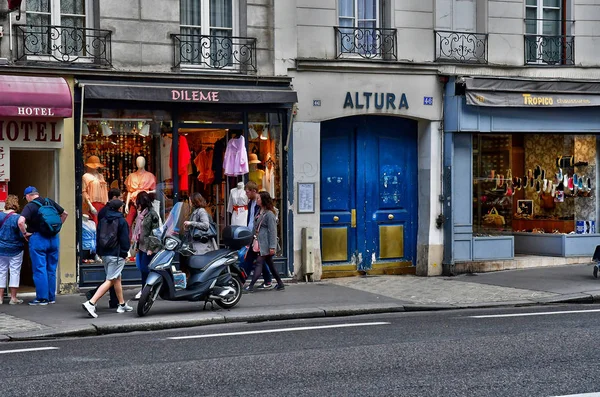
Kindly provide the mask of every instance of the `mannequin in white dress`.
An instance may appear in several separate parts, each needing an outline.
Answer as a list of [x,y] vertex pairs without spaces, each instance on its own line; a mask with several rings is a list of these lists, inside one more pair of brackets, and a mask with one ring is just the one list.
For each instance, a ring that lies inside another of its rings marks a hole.
[[265,170],[264,174],[262,178],[262,186],[265,191],[269,192],[272,198],[275,198],[275,183],[274,166],[274,162],[272,158],[270,153],[267,153],[265,164]]
[[244,189],[244,182],[239,182],[235,188],[231,189],[229,197],[228,206],[227,210],[231,215],[231,225],[247,226],[248,208],[248,198]]

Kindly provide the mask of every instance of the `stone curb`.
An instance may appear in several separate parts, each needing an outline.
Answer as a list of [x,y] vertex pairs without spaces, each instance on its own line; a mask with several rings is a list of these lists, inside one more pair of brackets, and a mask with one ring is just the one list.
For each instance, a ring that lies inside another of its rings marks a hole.
[[574,293],[572,294],[567,294],[561,295],[557,297],[552,297],[536,299],[535,302],[539,304],[569,303],[594,303],[594,296],[590,294],[580,293]]
[[442,311],[468,309],[534,306],[563,303],[585,303],[600,302],[600,295],[578,294],[570,294],[557,297],[529,300],[472,303],[466,304],[390,304],[382,305],[342,306],[275,310],[250,313],[237,313],[230,311],[223,315],[217,315],[195,319],[151,322],[151,317],[145,318],[144,322],[121,324],[95,324],[58,330],[54,329],[45,331],[41,330],[14,334],[0,335],[0,342],[33,340],[55,338],[93,336],[144,331],[152,331],[194,327],[214,324],[275,321],[298,319],[352,316],[358,315],[428,311]]
[[92,324],[88,325],[76,327],[72,327],[61,329],[39,330],[6,335],[9,341],[27,341],[45,339],[53,338],[74,337],[95,336],[99,335],[96,328]]

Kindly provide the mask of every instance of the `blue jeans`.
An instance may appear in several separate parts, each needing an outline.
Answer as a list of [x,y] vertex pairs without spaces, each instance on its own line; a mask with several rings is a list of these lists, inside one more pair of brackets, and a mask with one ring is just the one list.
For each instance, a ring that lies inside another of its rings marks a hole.
[[[245,259],[241,262],[240,267],[245,271],[247,276],[249,277],[251,272],[252,272],[254,267],[254,263],[255,255],[247,254]],[[273,278],[268,266],[263,266],[262,273],[264,280],[265,284],[270,284]]]
[[47,237],[43,236],[39,233],[33,233],[29,239],[29,251],[32,263],[33,279],[36,289],[36,299],[40,300],[43,299],[51,301],[55,301],[56,291],[56,272],[58,263],[59,249],[59,239],[58,235],[51,237]]
[[149,274],[149,264],[154,256],[156,254],[148,255],[146,252],[138,251],[136,258],[136,263],[137,267],[141,274],[141,279],[142,287],[145,286],[147,278]]

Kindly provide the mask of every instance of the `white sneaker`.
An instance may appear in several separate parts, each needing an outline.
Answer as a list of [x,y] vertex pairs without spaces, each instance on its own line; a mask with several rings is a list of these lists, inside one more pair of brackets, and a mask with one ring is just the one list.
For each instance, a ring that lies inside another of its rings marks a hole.
[[139,300],[141,297],[142,291],[139,291],[135,296],[133,299],[134,300]]
[[82,307],[87,311],[90,317],[97,318],[98,316],[96,312],[96,306],[91,303],[90,301],[85,301],[87,302],[82,303]]
[[133,307],[130,306],[126,303],[122,304],[124,305],[119,305],[117,309],[117,313],[122,313],[129,312],[133,311]]

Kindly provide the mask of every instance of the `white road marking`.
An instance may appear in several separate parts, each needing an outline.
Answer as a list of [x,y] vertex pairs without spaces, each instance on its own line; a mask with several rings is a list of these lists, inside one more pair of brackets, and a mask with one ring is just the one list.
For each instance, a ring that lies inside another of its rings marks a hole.
[[373,322],[371,323],[365,323],[343,324],[319,326],[314,326],[274,329],[263,330],[247,331],[212,334],[172,337],[166,338],[170,340],[177,340],[201,338],[207,338],[229,336],[250,335],[257,334],[274,333],[287,332],[302,331],[326,329],[338,328],[357,327],[366,326],[389,325],[389,322]]
[[0,351],[0,354],[7,354],[14,353],[27,352],[42,351],[53,350],[57,350],[60,348],[56,347],[42,347],[38,348],[28,348],[22,349],[6,350]]
[[593,309],[591,310],[583,310],[565,311],[543,312],[521,313],[506,314],[488,315],[468,316],[471,318],[496,318],[511,317],[532,316],[551,315],[564,314],[587,313],[600,312],[600,309]]
[[596,392],[594,393],[589,393],[577,394],[558,396],[554,396],[557,397],[600,397],[600,393]]

